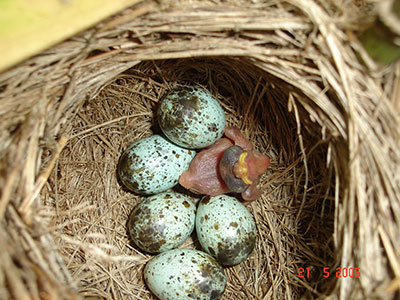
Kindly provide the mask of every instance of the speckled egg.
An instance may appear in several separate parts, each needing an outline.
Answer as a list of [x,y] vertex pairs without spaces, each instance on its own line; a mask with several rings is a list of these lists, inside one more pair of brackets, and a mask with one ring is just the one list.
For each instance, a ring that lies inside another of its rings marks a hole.
[[197,149],[209,146],[222,137],[225,127],[225,115],[223,110],[217,99],[207,91],[199,87],[191,86],[181,86],[172,90],[161,102],[158,109],[158,118],[160,126],[165,135],[173,142],[183,147],[191,149]]
[[177,247],[187,239],[194,229],[196,206],[188,196],[173,192],[165,192],[148,197],[139,203],[133,210],[129,218],[128,225],[128,230],[131,238],[136,245],[143,250],[150,253],[157,253],[166,251]]
[[230,266],[238,264],[246,259],[255,247],[256,237],[256,225],[253,217],[246,207],[235,198],[227,195],[222,195],[213,197],[205,196],[199,204],[196,216],[196,230],[199,241],[204,250],[216,258],[218,262],[225,266]]
[[223,268],[217,263],[215,259],[206,253],[197,250],[187,249],[175,249],[160,254],[149,261],[146,266],[144,272],[144,278],[147,285],[152,292],[161,300],[216,300],[221,298],[226,285],[226,279]]
[[167,190],[175,186],[178,182],[180,176],[189,166],[196,153],[194,151],[182,148],[172,143],[162,136],[158,135],[154,135],[143,139],[134,143],[126,149],[119,160],[118,169],[119,178],[126,187],[135,192],[143,194],[156,194]]

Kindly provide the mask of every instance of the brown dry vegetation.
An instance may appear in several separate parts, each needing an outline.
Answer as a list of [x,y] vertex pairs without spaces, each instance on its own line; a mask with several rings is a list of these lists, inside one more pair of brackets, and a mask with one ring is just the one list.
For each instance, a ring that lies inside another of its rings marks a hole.
[[[261,198],[249,206],[258,226],[257,247],[247,261],[227,269],[228,283],[224,299],[337,299],[394,298],[398,296],[400,269],[400,177],[400,121],[396,93],[399,89],[399,64],[381,69],[371,61],[350,32],[362,21],[355,17],[371,14],[369,5],[363,1],[317,1],[253,2],[235,1],[213,1],[147,2],[128,10],[0,75],[0,185],[2,189],[0,208],[1,225],[0,298],[31,299],[67,299],[94,296],[106,299],[153,299],[143,282],[142,271],[150,256],[137,250],[128,239],[126,228],[127,217],[135,204],[143,198],[121,187],[116,174],[116,165],[122,152],[130,143],[159,131],[154,113],[159,100],[176,84],[197,84],[206,88],[218,98],[226,113],[229,124],[238,126],[260,151],[271,157],[271,166],[260,182],[264,192]],[[361,278],[336,279],[335,267],[360,267]],[[310,277],[302,279],[298,275],[299,267],[310,268]],[[182,247],[197,247],[194,234]],[[328,279],[323,278],[322,267],[329,267],[332,273]]]

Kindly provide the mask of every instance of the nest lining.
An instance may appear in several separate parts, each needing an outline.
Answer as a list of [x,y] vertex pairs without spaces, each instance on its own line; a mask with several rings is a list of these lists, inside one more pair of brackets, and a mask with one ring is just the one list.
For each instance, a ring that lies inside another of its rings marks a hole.
[[[172,86],[189,82],[201,84],[217,95],[224,105],[230,123],[238,125],[260,150],[271,156],[273,165],[262,181],[265,192],[262,199],[251,206],[258,225],[260,238],[252,257],[242,265],[230,269],[226,299],[244,299],[321,298],[330,294],[341,298],[396,297],[396,281],[392,279],[400,274],[399,245],[400,204],[397,196],[400,192],[399,119],[390,100],[398,78],[390,69],[385,77],[372,73],[360,64],[353,49],[359,49],[361,57],[366,57],[361,47],[341,30],[348,16],[335,0],[323,8],[313,1],[303,1],[290,4],[238,3],[182,3],[166,3],[160,8],[148,3],[129,10],[49,50],[0,76],[1,117],[0,150],[2,197],[0,213],[3,217],[2,272],[2,293],[17,298],[45,296],[52,299],[71,299],[80,295],[95,295],[107,298],[152,298],[141,282],[141,269],[149,257],[137,252],[127,241],[124,221],[137,198],[123,189],[116,180],[115,165],[121,152],[131,141],[158,131],[153,116],[155,104]],[[337,279],[321,280],[321,267],[361,267],[361,279]],[[310,268],[312,275],[308,280],[299,279],[297,272],[300,266]],[[11,253],[10,244],[22,249],[16,254]],[[195,247],[195,240],[190,240],[184,246]]]
[[[235,125],[242,129],[253,142],[258,150],[268,154],[273,160],[272,166],[261,182],[265,192],[263,198],[251,206],[258,224],[259,242],[251,258],[243,264],[227,269],[229,283],[224,299],[242,299],[261,298],[268,294],[278,299],[290,295],[294,298],[300,298],[306,292],[297,286],[298,268],[305,265],[309,267],[332,264],[333,256],[329,239],[333,230],[333,212],[332,197],[328,194],[332,181],[332,172],[309,171],[307,203],[302,205],[304,174],[294,118],[286,117],[285,106],[290,93],[282,91],[285,83],[264,76],[260,71],[244,73],[246,65],[239,59],[201,59],[197,60],[176,60],[157,63],[144,63],[125,73],[103,88],[95,98],[87,100],[70,124],[71,132],[64,133],[73,137],[60,155],[57,166],[48,182],[48,189],[44,196],[49,200],[46,205],[53,216],[50,221],[51,229],[57,238],[59,248],[73,277],[81,282],[83,294],[103,297],[153,299],[144,287],[142,276],[143,266],[151,256],[143,254],[127,239],[126,221],[133,206],[144,198],[126,191],[117,180],[116,165],[123,150],[132,142],[160,131],[154,116],[154,111],[158,100],[176,84],[203,84],[218,96],[227,114],[228,124]],[[198,248],[195,235],[182,246]],[[318,139],[309,135],[306,146],[317,143]],[[313,284],[317,291],[320,278],[315,276]],[[327,148],[320,144],[313,152],[324,153],[320,148]],[[323,206],[325,215],[316,216]],[[312,224],[312,219],[317,219],[318,225]],[[274,102],[274,106],[269,105],[270,100]],[[283,123],[278,118],[286,118]]]

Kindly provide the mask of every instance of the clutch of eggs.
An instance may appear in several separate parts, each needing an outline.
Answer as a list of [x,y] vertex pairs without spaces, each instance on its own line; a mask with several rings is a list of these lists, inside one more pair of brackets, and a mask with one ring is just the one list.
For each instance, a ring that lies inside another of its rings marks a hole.
[[[256,226],[252,216],[245,206],[233,197],[225,195],[203,198],[196,213],[196,207],[189,197],[173,192],[165,192],[176,185],[182,173],[187,170],[196,153],[193,149],[201,149],[211,145],[221,138],[225,129],[225,114],[217,99],[204,89],[194,86],[176,87],[161,101],[157,111],[159,124],[165,136],[155,135],[140,140],[134,143],[125,150],[120,159],[117,172],[122,183],[130,190],[140,194],[153,195],[145,199],[134,208],[128,220],[128,232],[134,243],[141,249],[149,253],[161,253],[148,262],[144,271],[144,278],[150,290],[161,300],[191,300],[195,299],[216,300],[221,298],[226,285],[226,279],[222,265],[227,266],[235,265],[246,259],[254,249],[256,238]],[[187,249],[174,249],[183,243],[195,228],[201,245],[205,252]]]
[[216,98],[206,90],[202,88],[194,86],[179,86],[172,90],[160,103],[157,114],[160,126],[164,134],[174,143],[180,146],[190,149],[197,149],[204,148],[211,145],[222,137],[225,127],[226,121],[224,111]]

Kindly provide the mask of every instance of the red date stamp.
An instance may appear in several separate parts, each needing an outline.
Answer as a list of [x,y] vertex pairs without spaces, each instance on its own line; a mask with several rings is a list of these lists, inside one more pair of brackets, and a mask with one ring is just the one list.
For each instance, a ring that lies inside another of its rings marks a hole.
[[[336,278],[358,278],[361,276],[361,272],[359,267],[355,268],[351,267],[338,267],[331,271],[330,267],[325,267],[321,270],[323,271],[323,275],[321,275],[325,278],[329,278],[331,276],[336,276]],[[301,278],[310,278],[310,268],[308,267],[304,268],[300,267],[298,270],[298,277]]]

